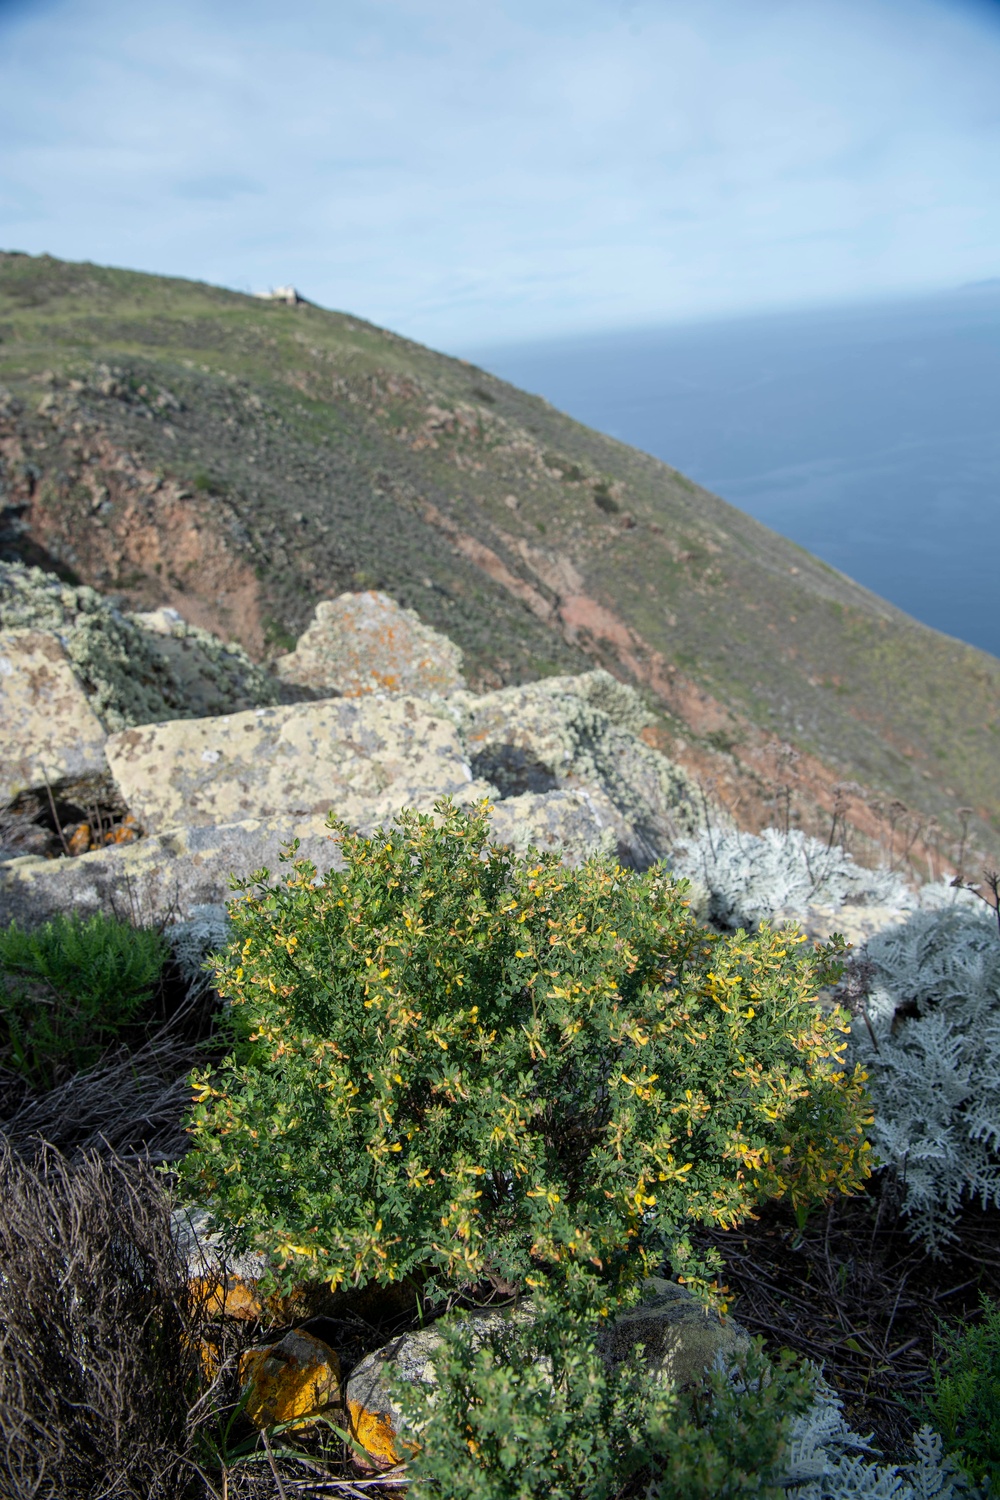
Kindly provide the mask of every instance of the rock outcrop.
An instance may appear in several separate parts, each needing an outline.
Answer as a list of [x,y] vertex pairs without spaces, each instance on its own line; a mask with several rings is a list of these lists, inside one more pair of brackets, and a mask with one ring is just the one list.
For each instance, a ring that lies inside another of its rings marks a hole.
[[0,919],[34,923],[71,906],[83,912],[114,908],[126,889],[134,909],[151,919],[169,912],[184,918],[194,907],[225,899],[231,874],[244,879],[263,866],[278,873],[280,853],[294,839],[322,873],[335,865],[339,852],[327,826],[328,812],[366,833],[385,823],[404,805],[427,811],[445,794],[464,804],[490,799],[494,838],[522,850],[533,846],[575,862],[599,851],[641,868],[667,854],[677,838],[695,833],[701,824],[700,800],[691,781],[636,736],[644,714],[638,695],[601,671],[480,695],[461,690],[446,695],[378,694],[323,700],[129,728],[110,736],[104,748],[119,797],[146,836],[131,844],[95,849],[73,860],[21,857],[0,864]]
[[347,593],[317,606],[314,619],[291,653],[279,658],[273,667],[279,679],[324,695],[335,693],[351,696],[380,692],[444,693],[463,686],[460,649],[446,637],[424,624],[414,611],[403,609],[385,593],[373,592]]
[[105,771],[104,745],[105,729],[93,711],[63,646],[53,634],[43,631],[25,629],[0,632],[0,804],[6,804],[26,790]]
[[[306,817],[334,812],[352,825],[391,815],[402,806],[425,802],[429,793],[441,795],[463,792],[473,780],[453,719],[435,703],[407,696],[388,699],[339,699],[135,728],[111,737],[107,747],[109,765],[128,804],[151,833],[161,833],[176,826],[207,827],[249,818]],[[490,791],[483,781],[480,794]]]
[[134,616],[118,609],[109,599],[89,587],[69,585],[39,569],[0,561],[0,630],[50,631],[63,647],[96,716],[109,731],[162,720],[232,712],[287,700],[288,695],[267,671],[253,663],[242,648],[186,623],[168,609]]

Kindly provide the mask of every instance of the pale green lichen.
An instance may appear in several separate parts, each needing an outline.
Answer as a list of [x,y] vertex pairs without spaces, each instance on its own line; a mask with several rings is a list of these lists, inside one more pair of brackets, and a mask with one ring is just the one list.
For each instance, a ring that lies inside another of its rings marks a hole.
[[620,853],[641,869],[664,857],[679,840],[695,835],[703,829],[705,800],[694,782],[682,769],[637,737],[649,717],[640,695],[632,688],[600,670],[572,677],[556,677],[483,695],[461,692],[450,694],[446,701],[457,720],[474,775],[493,784],[502,798],[563,788],[597,788],[609,798],[629,827],[628,847]]
[[150,722],[228,712],[279,702],[280,686],[239,647],[178,619],[165,634],[144,628],[139,618],[119,610],[110,600],[86,585],[68,585],[55,576],[21,564],[0,562],[0,629],[33,629],[51,631],[60,639],[96,713],[110,732]]

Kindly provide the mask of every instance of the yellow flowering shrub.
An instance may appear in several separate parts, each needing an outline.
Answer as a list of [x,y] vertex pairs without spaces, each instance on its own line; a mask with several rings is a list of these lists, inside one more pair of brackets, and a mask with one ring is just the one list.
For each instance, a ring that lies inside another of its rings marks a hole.
[[613,1281],[623,1265],[631,1276],[663,1253],[695,1284],[704,1273],[685,1236],[692,1223],[736,1225],[766,1199],[787,1194],[797,1206],[858,1188],[868,1173],[863,1076],[842,1066],[847,1017],[815,1004],[816,986],[829,981],[831,960],[769,930],[722,936],[699,928],[684,900],[684,885],[655,870],[641,875],[601,858],[569,870],[551,856],[520,856],[490,843],[487,806],[465,813],[445,800],[431,817],[404,812],[393,827],[366,838],[338,828],[344,867],[323,877],[291,855],[283,884],[260,871],[231,904],[236,938],[219,962],[217,985],[230,1002],[237,1042],[222,1066],[197,1076],[185,1180],[238,1231],[238,1239],[276,1254],[290,1277],[322,1277],[334,1284],[395,1281],[417,1270],[467,1284],[490,1276],[521,1284],[559,1263],[596,1266]]

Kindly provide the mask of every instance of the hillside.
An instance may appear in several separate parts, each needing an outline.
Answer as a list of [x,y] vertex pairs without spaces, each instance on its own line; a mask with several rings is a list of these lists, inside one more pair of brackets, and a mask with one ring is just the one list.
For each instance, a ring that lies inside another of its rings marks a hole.
[[700,774],[746,826],[789,819],[827,834],[833,816],[853,826],[856,847],[953,862],[964,821],[987,854],[1000,842],[1000,661],[924,627],[651,457],[601,435],[482,371],[340,313],[267,301],[179,280],[8,253],[0,257],[0,557],[31,561],[124,598],[132,608],[175,607],[189,622],[238,640],[260,661],[290,648],[320,600],[357,587],[383,589],[462,646],[469,683],[481,689],[599,665],[641,685],[658,717],[645,736]]

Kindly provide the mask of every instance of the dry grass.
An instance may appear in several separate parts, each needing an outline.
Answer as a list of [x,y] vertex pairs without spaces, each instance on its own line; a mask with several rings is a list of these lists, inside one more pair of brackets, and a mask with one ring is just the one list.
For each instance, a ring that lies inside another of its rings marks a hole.
[[193,1491],[194,1472],[186,1461],[189,1400],[197,1375],[197,1346],[191,1341],[192,1315],[172,1238],[168,1200],[149,1167],[88,1156],[72,1165],[52,1149],[40,1149],[34,1161],[26,1161],[5,1144],[0,1149],[0,1193],[5,1209],[0,1221],[0,1493],[12,1500],[106,1500],[179,1500]]
[[918,1411],[940,1320],[953,1324],[978,1313],[980,1291],[1000,1297],[1000,1237],[997,1214],[969,1209],[958,1225],[958,1237],[948,1256],[935,1261],[910,1240],[898,1211],[900,1193],[887,1173],[865,1195],[836,1199],[812,1216],[801,1232],[790,1209],[781,1203],[767,1206],[756,1220],[736,1230],[702,1233],[702,1243],[712,1243],[722,1252],[734,1316],[753,1334],[761,1334],[774,1351],[786,1346],[821,1365],[844,1400],[846,1416],[857,1431],[874,1433],[878,1444],[891,1459],[904,1458],[920,1418]]

